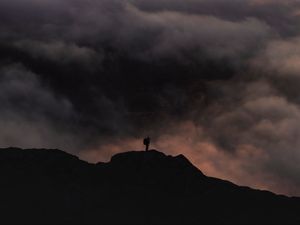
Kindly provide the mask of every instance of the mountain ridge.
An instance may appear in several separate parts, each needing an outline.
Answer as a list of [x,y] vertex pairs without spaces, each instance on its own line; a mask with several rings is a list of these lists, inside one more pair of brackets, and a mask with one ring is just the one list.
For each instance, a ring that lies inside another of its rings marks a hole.
[[[77,157],[57,149],[32,149],[9,148],[0,150],[0,197],[2,201],[0,209],[4,216],[0,219],[0,223],[67,223],[72,224],[83,223],[144,224],[153,223],[157,224],[184,223],[236,224],[243,223],[255,223],[278,224],[282,223],[295,224],[300,223],[300,198],[274,194],[268,191],[263,191],[236,185],[228,181],[206,176],[183,155],[169,156],[156,150],[123,152],[113,156],[109,162],[92,164],[81,160]],[[12,216],[17,213],[18,217]]]

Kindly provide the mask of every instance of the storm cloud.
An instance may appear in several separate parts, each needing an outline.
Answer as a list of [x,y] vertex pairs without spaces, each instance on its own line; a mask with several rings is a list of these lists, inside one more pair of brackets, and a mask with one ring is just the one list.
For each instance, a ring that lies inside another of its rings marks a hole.
[[78,155],[82,158],[91,161],[107,160],[115,152],[141,148],[140,139],[147,134],[153,137],[153,146],[171,154],[184,153],[206,174],[232,180],[236,183],[292,195],[299,195],[300,152],[300,101],[299,97],[300,47],[300,3],[295,0],[280,1],[272,0],[125,0],[1,0],[0,5],[0,95],[0,146],[59,148]]

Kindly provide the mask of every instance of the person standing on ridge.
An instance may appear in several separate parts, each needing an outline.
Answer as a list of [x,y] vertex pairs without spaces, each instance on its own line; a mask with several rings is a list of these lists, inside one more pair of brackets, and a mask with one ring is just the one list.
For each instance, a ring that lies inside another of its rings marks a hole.
[[150,137],[146,137],[144,140],[144,142],[143,142],[146,147],[145,150],[148,151],[149,150],[150,142],[151,141]]

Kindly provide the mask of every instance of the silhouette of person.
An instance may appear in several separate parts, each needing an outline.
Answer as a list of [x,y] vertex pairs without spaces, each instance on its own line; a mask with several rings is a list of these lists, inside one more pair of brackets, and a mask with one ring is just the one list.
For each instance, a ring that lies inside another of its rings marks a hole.
[[146,147],[145,150],[148,151],[149,150],[150,142],[151,141],[150,137],[146,137],[144,140],[144,142],[143,142]]

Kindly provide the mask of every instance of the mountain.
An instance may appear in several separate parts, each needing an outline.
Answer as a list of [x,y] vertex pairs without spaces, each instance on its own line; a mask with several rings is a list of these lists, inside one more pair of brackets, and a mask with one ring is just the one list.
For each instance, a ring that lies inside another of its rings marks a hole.
[[213,224],[300,224],[300,198],[292,198],[263,191],[238,186],[230,182],[206,176],[194,166],[182,155],[172,157],[155,150],[147,151],[134,151],[118,154],[112,157],[110,162],[106,163],[90,164],[60,150],[28,149],[9,148],[0,150],[0,224],[81,224],[85,223],[104,224]]

